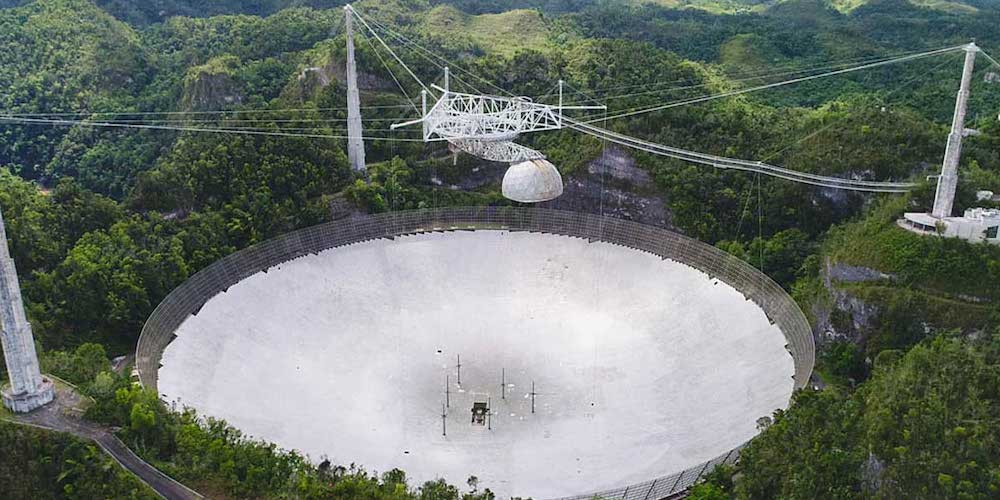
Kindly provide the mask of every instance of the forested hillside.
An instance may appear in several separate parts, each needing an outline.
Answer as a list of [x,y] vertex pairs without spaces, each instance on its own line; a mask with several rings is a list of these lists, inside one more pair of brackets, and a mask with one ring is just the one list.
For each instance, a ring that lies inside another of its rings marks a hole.
[[5,444],[0,457],[0,485],[4,486],[5,498],[70,499],[117,498],[152,500],[159,497],[133,477],[121,469],[94,444],[85,443],[69,436],[20,426],[0,421],[0,436]]
[[876,359],[872,379],[851,394],[838,390],[799,392],[790,411],[777,412],[760,437],[741,452],[740,477],[734,485],[729,470],[718,471],[709,483],[696,487],[690,498],[897,498],[908,496],[923,498],[994,498],[1000,489],[1000,465],[997,460],[997,383],[1000,344],[995,333],[979,339],[961,339],[946,335],[914,347],[904,355],[897,351],[886,351]]
[[[406,141],[413,133],[387,130],[389,123],[415,117],[408,98],[420,92],[402,68],[363,33],[357,43],[370,175],[368,184],[351,172],[346,161],[343,2],[318,0],[205,1],[169,0],[0,0],[0,205],[45,368],[78,384],[98,401],[89,417],[117,426],[140,454],[184,480],[231,497],[311,494],[341,498],[412,498],[422,493],[402,486],[403,474],[371,477],[362,471],[322,466],[241,437],[234,428],[178,413],[108,370],[107,357],[132,352],[144,320],[171,289],[224,255],[291,230],[352,214],[442,206],[503,204],[497,166],[460,156],[454,165],[446,147]],[[802,392],[747,451],[736,471],[722,471],[696,494],[744,497],[992,497],[998,489],[996,334],[1000,321],[1000,250],[954,240],[924,239],[897,228],[894,221],[902,212],[929,208],[954,104],[963,56],[956,53],[595,124],[664,144],[846,178],[917,181],[922,186],[908,195],[860,195],[697,165],[613,147],[566,130],[521,138],[543,152],[578,189],[549,206],[576,208],[662,224],[732,252],[759,267],[792,293],[812,322],[821,351],[815,384],[826,390]],[[360,0],[357,10],[462,68],[456,87],[508,92],[554,103],[557,80],[567,81],[567,102],[608,105],[608,114],[764,84],[874,60],[966,43],[973,38],[990,53],[1000,53],[1000,5],[993,1],[865,0]],[[1000,70],[981,58],[975,74],[968,124],[956,210],[974,206],[976,190],[1000,190]],[[440,83],[442,62],[405,47],[399,52],[422,80]],[[620,158],[641,176],[605,179],[599,159]],[[18,436],[38,452],[58,448],[79,455],[77,443]],[[456,498],[456,488],[433,483],[422,498]]]

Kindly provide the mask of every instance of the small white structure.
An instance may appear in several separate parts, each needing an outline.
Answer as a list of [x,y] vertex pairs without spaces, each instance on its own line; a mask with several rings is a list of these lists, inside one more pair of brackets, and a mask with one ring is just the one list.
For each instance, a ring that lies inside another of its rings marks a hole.
[[545,159],[534,159],[512,165],[505,173],[502,184],[502,193],[504,197],[516,201],[526,203],[536,203],[557,198],[563,193],[563,184],[561,176],[553,164]]
[[981,208],[972,208],[965,211],[963,217],[951,217],[937,218],[927,213],[906,213],[899,224],[906,229],[923,234],[934,234],[946,237],[955,237],[974,242],[987,242],[1000,245],[1000,210]]
[[[941,175],[939,176],[932,213],[907,213],[897,223],[900,227],[922,234],[928,234],[959,238],[974,242],[986,241],[991,243],[1000,244],[998,237],[998,226],[1000,226],[1000,211],[982,208],[967,209],[962,217],[952,217],[953,204],[958,183],[958,167],[961,153],[962,137],[970,135],[979,135],[978,131],[966,128],[964,124],[975,58],[980,49],[973,42],[964,47],[966,54],[960,88],[957,96],[955,111],[946,149]],[[979,201],[991,199],[995,194],[990,191],[978,191],[976,194]]]

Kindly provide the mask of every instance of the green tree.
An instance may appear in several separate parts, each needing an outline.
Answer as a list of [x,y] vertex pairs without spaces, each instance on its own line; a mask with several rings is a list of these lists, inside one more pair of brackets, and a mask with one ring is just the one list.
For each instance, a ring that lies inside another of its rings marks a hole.
[[5,498],[60,499],[76,499],[111,498],[152,500],[159,498],[155,493],[106,455],[93,443],[85,442],[67,434],[42,430],[0,420],[0,438],[5,444],[4,451],[0,455],[0,484]]
[[73,352],[57,351],[44,352],[41,357],[41,367],[44,372],[53,374],[77,385],[82,385],[91,383],[99,373],[109,370],[110,366],[103,344],[85,343],[77,347]]

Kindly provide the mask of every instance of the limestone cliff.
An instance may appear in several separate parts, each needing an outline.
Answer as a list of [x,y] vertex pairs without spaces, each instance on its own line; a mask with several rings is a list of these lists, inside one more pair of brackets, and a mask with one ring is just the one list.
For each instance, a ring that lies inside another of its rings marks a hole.
[[181,106],[184,110],[194,111],[220,109],[237,104],[241,104],[244,99],[243,89],[236,76],[236,72],[240,64],[239,58],[231,55],[225,55],[210,59],[206,64],[190,68],[184,79],[184,90]]

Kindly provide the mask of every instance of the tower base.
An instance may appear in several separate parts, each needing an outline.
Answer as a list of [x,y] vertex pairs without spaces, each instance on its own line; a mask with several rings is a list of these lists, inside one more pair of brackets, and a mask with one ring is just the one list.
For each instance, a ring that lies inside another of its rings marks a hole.
[[4,387],[2,394],[2,399],[4,406],[15,413],[26,413],[45,405],[53,400],[54,396],[54,387],[52,381],[43,377],[41,385],[37,391],[28,393],[14,394],[10,392],[10,386]]

